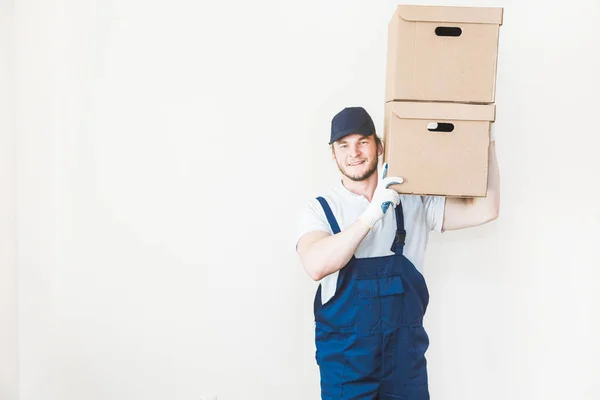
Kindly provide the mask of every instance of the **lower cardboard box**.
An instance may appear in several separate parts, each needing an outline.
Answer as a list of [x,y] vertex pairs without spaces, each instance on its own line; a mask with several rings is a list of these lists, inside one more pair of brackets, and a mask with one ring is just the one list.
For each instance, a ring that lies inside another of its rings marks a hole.
[[384,162],[389,163],[388,176],[399,176],[405,180],[402,184],[390,186],[401,194],[431,195],[455,197],[485,197],[487,193],[490,135],[491,125],[495,120],[495,104],[471,104],[457,103],[392,101],[385,104],[384,137]]

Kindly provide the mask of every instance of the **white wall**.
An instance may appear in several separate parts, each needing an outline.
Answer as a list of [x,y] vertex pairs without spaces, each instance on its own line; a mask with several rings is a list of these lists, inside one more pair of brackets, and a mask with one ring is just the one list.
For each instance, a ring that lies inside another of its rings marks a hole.
[[17,400],[17,270],[16,247],[16,192],[14,104],[14,54],[14,44],[13,29],[14,11],[12,1],[0,0],[0,7],[0,400]]
[[[386,29],[395,1],[192,1],[18,0],[17,9],[18,209],[20,400],[189,399],[216,392],[221,400],[318,399],[318,373],[314,360],[312,300],[316,285],[303,273],[294,251],[295,217],[307,200],[329,186],[337,175],[326,147],[331,116],[345,105],[365,105],[382,129]],[[433,399],[596,399],[600,397],[598,269],[598,129],[595,120],[598,108],[600,35],[594,27],[600,15],[597,0],[579,0],[556,7],[540,1],[438,3],[505,7],[505,24],[501,29],[496,135],[502,178],[501,219],[485,227],[433,236],[427,259],[427,276],[432,297],[427,323],[432,343],[428,356]]]

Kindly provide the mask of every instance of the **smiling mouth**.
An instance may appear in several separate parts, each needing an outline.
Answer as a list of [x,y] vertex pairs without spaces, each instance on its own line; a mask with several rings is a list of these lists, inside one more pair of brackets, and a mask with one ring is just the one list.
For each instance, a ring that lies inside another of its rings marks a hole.
[[366,161],[362,160],[360,161],[356,161],[352,163],[348,164],[348,166],[353,167],[351,166],[356,166],[364,163]]

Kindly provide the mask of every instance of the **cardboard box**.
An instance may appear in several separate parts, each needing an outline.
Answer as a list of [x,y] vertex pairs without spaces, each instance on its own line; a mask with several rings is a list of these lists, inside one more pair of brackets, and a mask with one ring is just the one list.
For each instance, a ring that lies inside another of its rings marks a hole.
[[495,93],[499,29],[503,19],[503,8],[477,7],[448,7],[399,5],[388,25],[386,88],[385,101],[409,100],[475,103],[495,103]]
[[490,134],[491,123],[495,120],[495,105],[479,105],[455,103],[395,102],[387,102],[385,106],[384,135],[384,161],[389,164],[388,176],[399,176],[405,179],[402,184],[391,186],[397,191],[404,194],[437,195],[456,197],[485,197],[487,192]]

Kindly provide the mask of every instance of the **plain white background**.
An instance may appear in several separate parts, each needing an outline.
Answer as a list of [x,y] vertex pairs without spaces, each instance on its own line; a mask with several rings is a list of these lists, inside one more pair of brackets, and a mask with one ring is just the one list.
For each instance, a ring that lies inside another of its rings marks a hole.
[[16,400],[17,386],[17,285],[16,234],[16,176],[15,147],[14,76],[14,62],[13,53],[14,49],[13,24],[14,18],[10,1],[0,0],[0,7],[0,399]]
[[[390,1],[196,1],[16,0],[1,3],[0,178],[0,398],[18,400],[193,399],[217,393],[220,400],[302,400],[319,398],[318,372],[314,359],[312,304],[316,284],[305,275],[295,253],[295,219],[307,200],[330,186],[338,176],[327,146],[330,117],[346,105],[362,105],[371,112],[381,133],[382,126],[387,23],[397,3]],[[591,400],[600,398],[599,228],[598,143],[600,4],[596,0],[439,2],[413,4],[504,6],[506,23],[501,27],[498,71],[496,136],[502,188],[501,218],[485,227],[433,235],[425,261],[432,302],[426,320],[432,344],[428,353],[431,396],[437,400]]]

